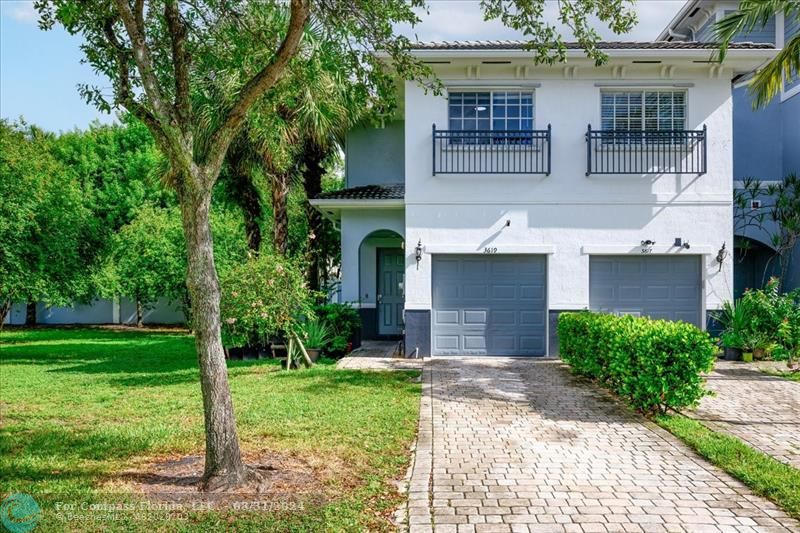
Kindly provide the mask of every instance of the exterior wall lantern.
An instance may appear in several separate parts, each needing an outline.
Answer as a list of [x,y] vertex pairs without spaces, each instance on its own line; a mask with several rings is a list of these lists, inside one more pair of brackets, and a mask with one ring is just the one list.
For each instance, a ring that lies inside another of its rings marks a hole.
[[419,265],[422,259],[423,248],[422,247],[421,238],[414,250],[415,252],[415,258],[417,266],[417,269],[419,269]]
[[726,249],[726,244],[727,243],[723,242],[722,246],[717,253],[716,260],[719,265],[719,271],[722,271],[723,264],[728,255],[728,251]]

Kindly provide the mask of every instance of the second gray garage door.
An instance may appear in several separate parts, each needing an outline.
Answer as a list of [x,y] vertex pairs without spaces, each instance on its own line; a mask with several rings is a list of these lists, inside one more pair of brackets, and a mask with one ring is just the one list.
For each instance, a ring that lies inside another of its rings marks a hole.
[[434,255],[433,260],[433,272],[432,351],[434,355],[546,355],[546,255]]
[[590,306],[592,310],[649,317],[658,319],[679,320],[701,326],[701,311],[702,293],[700,256],[591,256],[590,261]]

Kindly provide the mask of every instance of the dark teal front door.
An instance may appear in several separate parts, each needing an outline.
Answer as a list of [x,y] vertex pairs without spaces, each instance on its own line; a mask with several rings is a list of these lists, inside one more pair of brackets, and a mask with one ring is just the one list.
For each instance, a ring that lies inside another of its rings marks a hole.
[[388,248],[378,248],[378,281],[377,304],[378,334],[389,336],[401,335],[403,326],[404,292],[405,258],[404,251],[400,249]]

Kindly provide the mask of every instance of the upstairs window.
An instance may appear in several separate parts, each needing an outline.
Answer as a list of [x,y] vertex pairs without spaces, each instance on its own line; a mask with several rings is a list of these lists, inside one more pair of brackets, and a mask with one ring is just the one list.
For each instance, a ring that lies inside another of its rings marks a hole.
[[534,127],[534,100],[532,91],[487,91],[483,92],[449,92],[449,130],[464,131],[532,131]]
[[605,132],[601,138],[603,145],[642,145],[685,144],[690,140],[683,131],[686,127],[686,92],[679,90],[616,90],[601,92],[601,129]]
[[661,131],[682,130],[686,129],[686,92],[679,90],[621,90],[619,91],[602,91],[601,96],[601,117],[603,130],[648,131]]
[[463,134],[452,133],[449,139],[449,144],[478,144],[482,145],[493,144],[523,144],[530,145],[534,140],[534,127],[534,99],[532,91],[516,91],[497,90],[493,91],[450,92],[448,111],[450,132],[463,132]]

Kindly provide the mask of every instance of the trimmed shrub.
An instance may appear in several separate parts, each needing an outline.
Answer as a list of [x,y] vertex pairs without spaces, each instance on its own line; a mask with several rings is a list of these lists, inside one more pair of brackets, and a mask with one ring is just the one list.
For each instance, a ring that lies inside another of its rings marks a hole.
[[577,373],[597,380],[628,401],[636,409],[647,414],[663,413],[668,409],[678,409],[695,405],[706,393],[702,373],[710,370],[713,365],[715,349],[709,335],[691,324],[634,317],[587,312],[564,313],[559,316],[558,329],[561,357]]
[[328,304],[320,305],[315,308],[316,315],[331,329],[332,338],[326,347],[326,354],[332,357],[341,357],[346,354],[348,343],[353,342],[362,328],[361,319],[356,309],[347,304],[329,303]]

